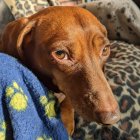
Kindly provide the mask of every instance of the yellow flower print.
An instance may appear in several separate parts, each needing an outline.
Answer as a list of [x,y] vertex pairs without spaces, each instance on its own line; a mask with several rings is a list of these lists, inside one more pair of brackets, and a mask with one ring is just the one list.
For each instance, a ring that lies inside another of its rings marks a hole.
[[20,89],[19,88],[18,84],[14,81],[13,83],[13,87],[16,89]]
[[1,128],[4,130],[6,130],[6,123],[3,121],[1,125]]
[[5,131],[7,126],[6,127],[6,122],[1,120],[0,121],[0,130],[1,130]]
[[11,97],[13,95],[14,91],[15,90],[11,87],[8,87],[6,90],[6,95],[7,97]]
[[27,107],[27,99],[26,101],[27,98],[28,97],[20,93],[15,93],[15,94],[11,99],[10,104],[13,108],[14,109],[18,111],[21,111],[26,109]]
[[48,100],[46,96],[41,96],[40,99],[40,103],[45,106],[48,102]]
[[39,100],[40,100],[41,105],[44,107],[45,115],[49,117],[56,117],[55,106],[55,100],[50,99],[49,101],[49,98],[45,97],[47,96],[41,96]]
[[18,82],[13,81],[12,85],[6,88],[6,97],[10,98],[10,106],[14,109],[18,111],[24,111],[27,107],[28,105],[27,100],[28,102],[28,98],[24,93],[22,89],[17,83]]
[[0,134],[0,140],[5,140],[5,133],[1,131]]
[[6,125],[5,121],[0,121],[0,130],[1,128],[0,135],[0,140],[5,140],[6,129]]
[[55,117],[56,116],[55,107],[54,108],[55,104],[55,101],[50,101],[45,107],[45,115],[47,115],[49,117]]
[[44,135],[42,136],[37,138],[36,140],[52,140],[52,138],[51,137],[47,137]]
[[44,140],[44,138],[43,137],[39,137],[35,140]]

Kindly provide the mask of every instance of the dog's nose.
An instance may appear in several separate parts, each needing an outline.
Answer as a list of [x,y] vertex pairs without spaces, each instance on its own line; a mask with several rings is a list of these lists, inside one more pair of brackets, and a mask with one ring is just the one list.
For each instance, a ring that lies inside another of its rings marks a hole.
[[118,108],[113,112],[96,112],[97,123],[98,122],[102,124],[108,125],[113,124],[119,121],[120,119],[120,112]]

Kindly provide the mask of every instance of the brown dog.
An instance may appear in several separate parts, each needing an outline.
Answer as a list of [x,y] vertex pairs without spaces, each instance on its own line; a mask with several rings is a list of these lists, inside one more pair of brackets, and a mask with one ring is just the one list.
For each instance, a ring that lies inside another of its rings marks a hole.
[[51,7],[38,12],[40,13],[35,14],[28,18],[22,18],[8,24],[4,32],[2,39],[2,46],[1,50],[6,53],[16,57],[20,59],[31,69],[37,74],[40,79],[44,82],[46,86],[58,92],[62,92],[66,95],[66,99],[61,104],[62,119],[70,135],[73,133],[74,125],[73,121],[74,119],[73,113],[74,115],[73,107],[84,119],[91,121],[95,121],[104,124],[112,124],[116,122],[120,119],[118,105],[114,97],[109,85],[106,80],[102,70],[104,64],[110,53],[109,42],[107,38],[107,34],[106,30],[102,24],[89,12],[81,8],[77,7]]

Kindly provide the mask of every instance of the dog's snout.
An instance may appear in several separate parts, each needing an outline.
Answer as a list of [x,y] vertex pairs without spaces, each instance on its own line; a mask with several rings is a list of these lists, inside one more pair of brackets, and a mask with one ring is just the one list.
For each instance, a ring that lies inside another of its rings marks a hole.
[[112,112],[107,111],[109,112],[96,112],[97,123],[98,122],[102,124],[107,125],[113,124],[119,121],[120,119],[120,112],[118,108],[113,112],[111,111]]

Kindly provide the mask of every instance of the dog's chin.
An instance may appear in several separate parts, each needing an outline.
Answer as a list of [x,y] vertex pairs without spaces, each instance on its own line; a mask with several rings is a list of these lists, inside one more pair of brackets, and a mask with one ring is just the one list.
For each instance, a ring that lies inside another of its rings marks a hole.
[[95,115],[91,113],[92,111],[91,112],[87,112],[87,110],[82,110],[81,112],[81,109],[76,110],[76,107],[75,110],[76,114],[78,114],[78,116],[82,117],[83,120],[89,123],[90,122],[95,122],[96,120],[94,116]]

